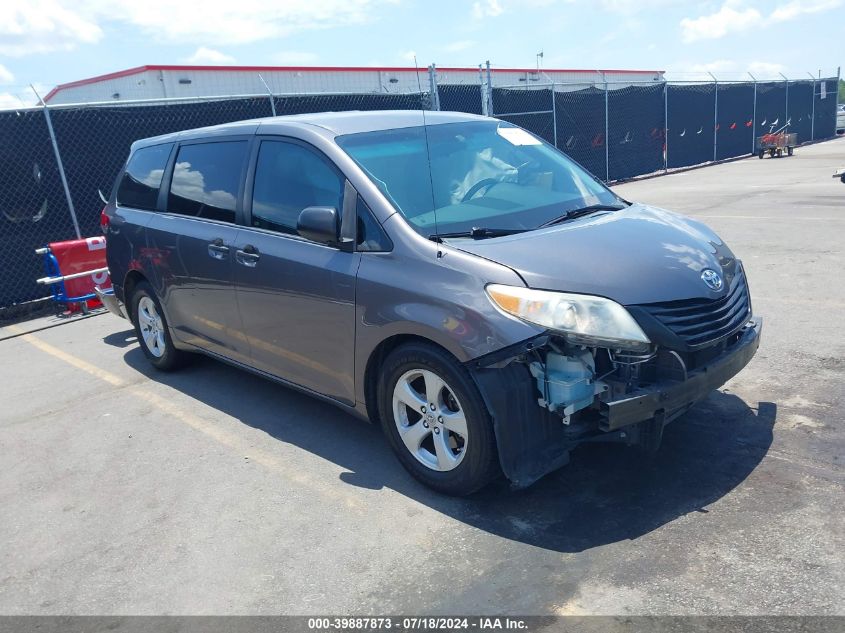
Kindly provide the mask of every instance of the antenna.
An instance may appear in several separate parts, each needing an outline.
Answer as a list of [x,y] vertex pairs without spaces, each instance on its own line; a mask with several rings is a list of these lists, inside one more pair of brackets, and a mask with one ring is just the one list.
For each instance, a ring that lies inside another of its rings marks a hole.
[[[416,55],[414,55],[414,61],[419,92],[421,100],[421,110],[426,150],[427,168],[432,204],[432,212],[434,219],[434,234],[439,236],[433,180],[431,169],[431,157],[430,146],[427,128],[425,108],[422,98],[423,93]],[[436,257],[440,259],[443,255],[438,237],[436,243],[438,244]]]

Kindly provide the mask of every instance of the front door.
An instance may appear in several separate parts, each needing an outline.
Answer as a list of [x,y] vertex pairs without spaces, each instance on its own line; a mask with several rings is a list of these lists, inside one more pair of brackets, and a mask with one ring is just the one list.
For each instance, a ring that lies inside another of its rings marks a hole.
[[236,239],[234,254],[237,297],[244,329],[250,342],[253,364],[260,369],[317,392],[348,403],[354,403],[355,284],[360,255],[306,240],[297,234],[296,223],[302,209],[311,206],[330,206],[342,210],[345,179],[328,159],[312,147],[295,141],[260,140],[251,192],[247,191],[245,216],[249,225],[242,227]]

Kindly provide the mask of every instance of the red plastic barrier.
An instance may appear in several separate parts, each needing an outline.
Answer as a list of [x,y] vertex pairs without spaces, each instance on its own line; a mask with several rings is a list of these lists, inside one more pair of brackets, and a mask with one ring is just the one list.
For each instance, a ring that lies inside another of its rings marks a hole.
[[[56,258],[62,276],[106,267],[106,242],[105,237],[99,236],[75,240],[53,242],[48,245],[51,252]],[[95,284],[104,289],[112,287],[109,275],[107,271],[64,281],[66,297],[77,297],[93,293]],[[89,307],[95,307],[100,305],[100,301],[95,298],[87,300]]]

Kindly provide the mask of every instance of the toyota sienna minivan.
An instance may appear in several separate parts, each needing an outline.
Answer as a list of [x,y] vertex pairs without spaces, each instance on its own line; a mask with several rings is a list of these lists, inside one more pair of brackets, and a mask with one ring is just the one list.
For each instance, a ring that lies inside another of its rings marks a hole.
[[623,200],[572,160],[527,131],[501,120],[453,112],[380,111],[312,114],[245,121],[136,141],[101,218],[107,237],[107,258],[115,293],[110,307],[132,320],[143,353],[158,370],[174,370],[190,351],[203,353],[316,396],[379,424],[401,463],[416,479],[445,494],[469,494],[502,474],[516,487],[524,487],[566,463],[572,450],[584,442],[614,441],[655,451],[665,426],[741,370],[758,349],[763,321],[753,315],[745,271],[728,246],[704,224],[667,211]]

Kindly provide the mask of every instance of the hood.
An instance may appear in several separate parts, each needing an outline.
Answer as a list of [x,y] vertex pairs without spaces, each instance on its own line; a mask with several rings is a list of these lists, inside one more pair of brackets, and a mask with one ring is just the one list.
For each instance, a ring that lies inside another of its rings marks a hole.
[[[698,298],[715,299],[726,295],[737,269],[737,263],[731,251],[714,232],[699,222],[668,211],[639,204],[634,204],[622,210],[580,218],[551,227],[505,237],[482,240],[461,239],[448,241],[451,246],[502,264],[516,271],[531,288],[599,295],[629,305]],[[709,268],[723,276],[724,283],[719,291],[713,291],[702,281],[702,271]]]

